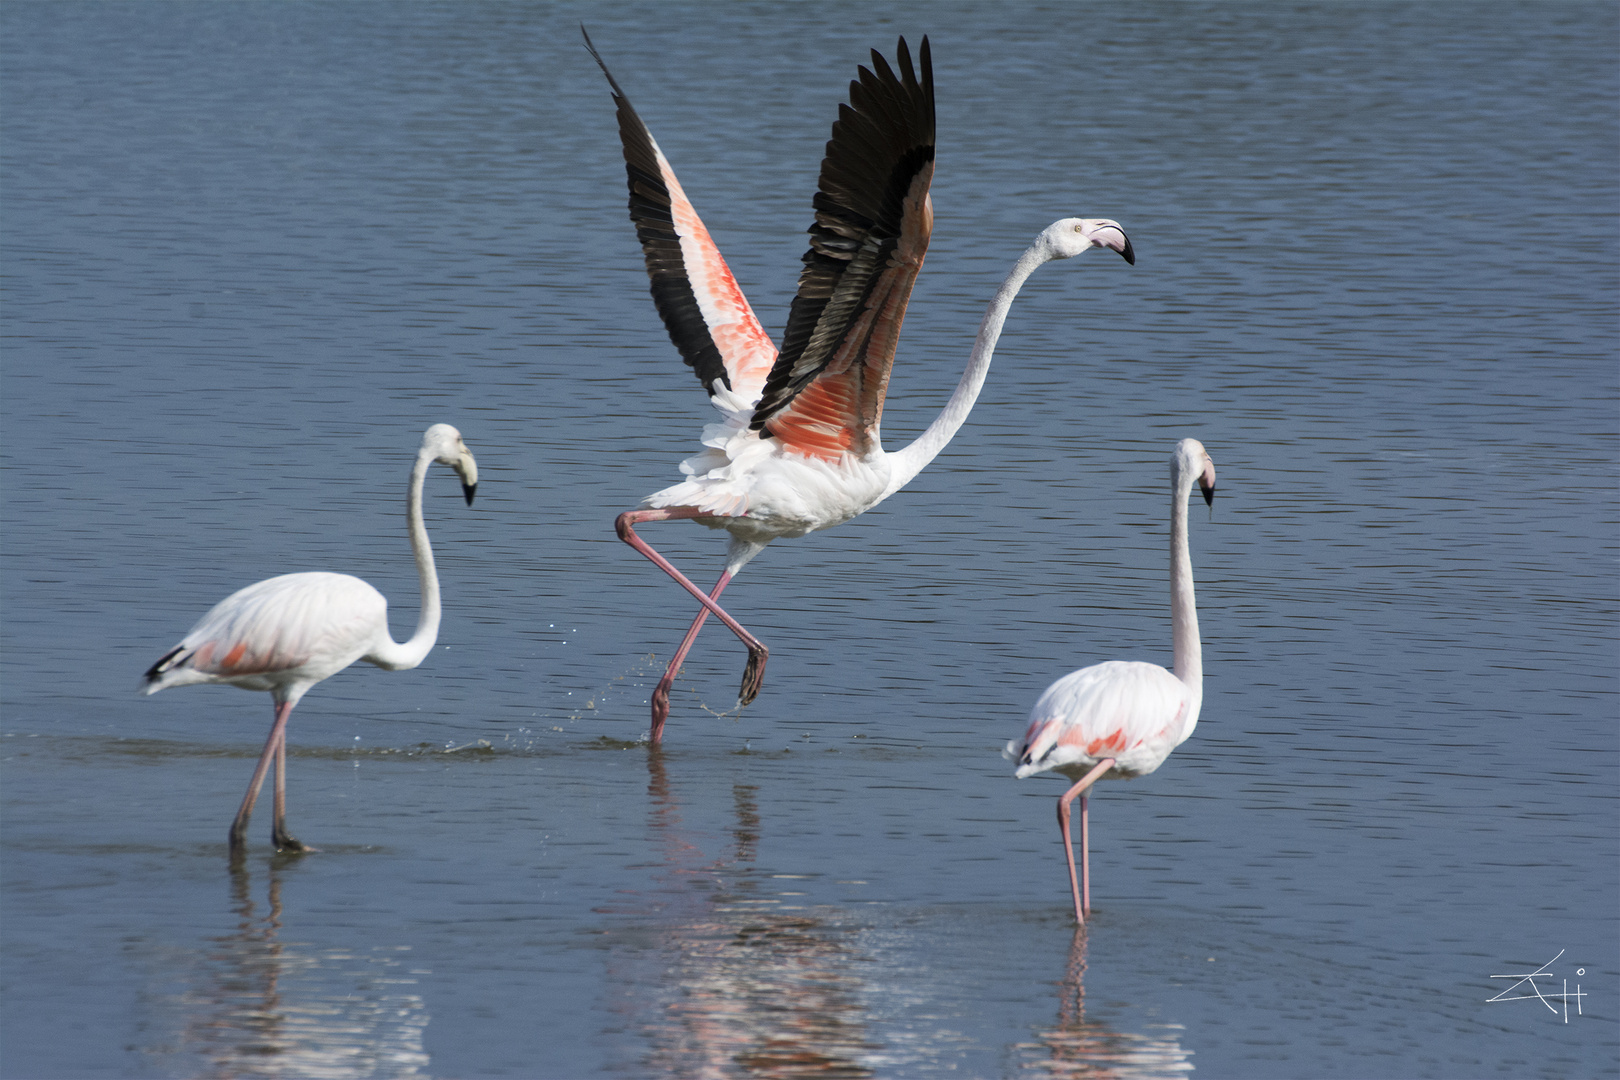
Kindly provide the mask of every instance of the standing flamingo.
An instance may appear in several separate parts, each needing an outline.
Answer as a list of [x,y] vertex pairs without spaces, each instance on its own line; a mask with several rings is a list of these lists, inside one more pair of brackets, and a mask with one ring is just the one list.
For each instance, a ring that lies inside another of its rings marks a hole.
[[[1177,445],[1171,459],[1171,520],[1170,575],[1174,674],[1157,665],[1134,661],[1108,661],[1073,672],[1053,683],[1035,704],[1024,738],[1008,742],[1002,755],[1018,763],[1016,778],[1054,770],[1077,782],[1058,800],[1057,814],[1066,854],[1077,920],[1083,927],[1089,908],[1088,788],[1100,778],[1132,778],[1151,773],[1194,731],[1202,701],[1201,652],[1188,538],[1187,502],[1195,481],[1211,506],[1216,482],[1215,465],[1201,443],[1188,437]],[[1077,796],[1081,797],[1082,878],[1077,882],[1069,825],[1070,805]]]
[[422,590],[421,610],[415,632],[406,643],[394,643],[388,629],[386,599],[370,584],[353,576],[323,572],[294,573],[271,578],[239,590],[213,607],[180,642],[145,673],[141,690],[148,695],[169,687],[205,683],[221,683],[273,694],[274,723],[228,838],[233,857],[243,848],[248,821],[272,758],[275,762],[273,843],[278,850],[314,851],[290,835],[285,826],[285,727],[291,711],[308,689],[361,659],[388,670],[408,670],[419,665],[435,643],[441,616],[438,578],[422,515],[422,489],[428,466],[435,461],[448,465],[460,476],[466,502],[471,505],[477,485],[477,464],[455,427],[439,423],[426,430],[412,471],[407,496],[407,521]]
[[[813,204],[816,220],[778,355],[659,148],[587,37],[586,42],[612,87],[629,182],[629,210],[643,248],[654,302],[676,347],[698,376],[723,419],[703,430],[703,450],[680,464],[686,480],[652,494],[616,519],[617,534],[687,589],[702,605],[652,696],[651,742],[661,741],[671,685],[708,613],[714,613],[749,649],[738,705],[748,705],[759,692],[767,648],[718,604],[718,597],[741,568],[775,538],[797,537],[847,521],[901,489],[941,451],[965,420],[981,390],[1009,305],[1037,265],[1107,246],[1134,264],[1131,242],[1114,220],[1063,219],[1046,228],[1018,261],[984,316],[967,368],[942,413],[916,441],[892,455],[881,447],[879,421],[905,308],[930,237],[935,118],[930,48],[925,37],[920,52],[920,80],[903,37],[897,45],[898,74],[874,49],[871,70],[862,67],[831,131]],[[638,522],[690,519],[731,534],[725,569],[707,595],[634,532]]]

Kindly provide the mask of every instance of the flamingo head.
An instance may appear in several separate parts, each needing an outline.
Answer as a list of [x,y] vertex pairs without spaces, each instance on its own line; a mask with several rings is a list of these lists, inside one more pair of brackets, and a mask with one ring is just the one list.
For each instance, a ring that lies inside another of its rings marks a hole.
[[1214,462],[1202,444],[1197,439],[1185,438],[1178,443],[1171,460],[1172,477],[1180,482],[1185,478],[1188,491],[1195,480],[1198,485],[1207,505],[1212,505],[1216,484],[1216,471]]
[[1091,219],[1067,218],[1054,223],[1043,232],[1042,237],[1052,258],[1070,258],[1094,247],[1102,247],[1117,251],[1129,263],[1134,265],[1134,252],[1128,238],[1119,224],[1111,219]]
[[466,446],[459,431],[453,426],[441,423],[433,425],[424,434],[421,452],[435,460],[454,469],[460,478],[465,499],[468,504],[472,504],[478,481],[477,463]]

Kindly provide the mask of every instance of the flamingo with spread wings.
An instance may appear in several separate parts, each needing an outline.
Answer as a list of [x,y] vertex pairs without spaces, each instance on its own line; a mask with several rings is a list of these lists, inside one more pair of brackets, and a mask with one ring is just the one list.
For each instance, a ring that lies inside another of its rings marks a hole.
[[[677,349],[699,378],[722,418],[704,429],[701,452],[680,464],[685,480],[651,495],[616,519],[617,534],[687,589],[702,605],[652,696],[651,741],[658,743],[669,712],[669,690],[699,630],[711,611],[745,644],[749,653],[738,704],[748,705],[759,692],[768,650],[718,603],[720,595],[741,568],[774,539],[796,537],[849,520],[898,491],[937,455],[964,422],[980,391],[1008,309],[1027,276],[1040,264],[1097,247],[1109,247],[1134,264],[1132,245],[1116,221],[1068,218],[1050,225],[1022,255],[988,307],[966,370],[942,413],[916,441],[891,455],[882,449],[878,424],[905,309],[930,238],[935,118],[931,53],[925,37],[915,66],[904,38],[898,42],[894,67],[874,49],[871,70],[861,66],[825,148],[804,268],[778,353],[758,321],[663,154],[587,36],[586,43],[613,89],[630,190],[629,208],[645,257],[654,302]],[[726,567],[707,595],[635,532],[637,523],[686,519],[730,533]]]

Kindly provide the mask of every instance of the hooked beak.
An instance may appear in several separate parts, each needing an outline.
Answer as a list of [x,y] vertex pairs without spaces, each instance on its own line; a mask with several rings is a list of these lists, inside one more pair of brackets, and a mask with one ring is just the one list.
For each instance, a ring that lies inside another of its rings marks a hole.
[[1210,461],[1203,472],[1199,475],[1198,483],[1207,506],[1212,507],[1216,486],[1216,476],[1214,463]]
[[453,467],[461,479],[462,488],[466,504],[470,506],[473,502],[478,483],[478,475],[477,464],[471,453],[463,448],[460,456]]
[[1134,252],[1130,242],[1122,231],[1120,235],[1123,241],[1123,246],[1115,249],[1119,252],[1128,264],[1133,265],[1135,264]]
[[[1134,265],[1135,261],[1133,248],[1126,234],[1117,226],[1106,226],[1098,231],[1093,237],[1093,242],[1116,251],[1126,260],[1128,264]],[[1118,236],[1118,243],[1112,237],[1116,232]]]

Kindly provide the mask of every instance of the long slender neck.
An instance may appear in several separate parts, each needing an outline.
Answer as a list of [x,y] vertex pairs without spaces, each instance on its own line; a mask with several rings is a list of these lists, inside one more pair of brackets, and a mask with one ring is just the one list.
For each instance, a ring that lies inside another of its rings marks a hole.
[[1021,256],[987,308],[967,366],[952,396],[933,423],[912,443],[889,456],[891,474],[885,497],[907,484],[943,450],[966,420],[980,393],[993,357],[994,350],[1012,302],[1031,273],[1051,257],[1043,242],[1037,241]]
[[425,475],[433,459],[432,453],[424,448],[419,454],[412,472],[407,495],[407,518],[410,542],[418,569],[421,591],[421,607],[417,626],[412,636],[403,643],[388,642],[376,650],[371,658],[381,666],[391,670],[403,670],[416,667],[424,660],[435,644],[441,617],[440,592],[434,559],[424,523],[422,509],[422,497]]
[[1172,486],[1170,572],[1174,675],[1191,689],[1193,699],[1186,729],[1190,733],[1192,724],[1196,722],[1202,696],[1201,646],[1196,608],[1188,532],[1188,502],[1194,480],[1192,475],[1174,475]]

